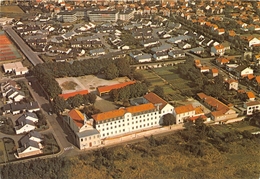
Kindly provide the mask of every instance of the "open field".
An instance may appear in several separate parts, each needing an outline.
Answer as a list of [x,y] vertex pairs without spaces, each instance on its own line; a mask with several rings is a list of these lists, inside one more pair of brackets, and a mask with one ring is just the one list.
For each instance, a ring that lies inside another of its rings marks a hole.
[[137,71],[144,75],[145,79],[147,79],[147,81],[151,83],[151,85],[148,89],[153,90],[156,85],[161,87],[164,89],[164,93],[170,97],[172,101],[173,100],[183,100],[187,97],[182,96],[180,90],[187,90],[191,88],[188,85],[189,81],[182,79],[177,73],[177,67],[174,67],[170,66],[168,67],[156,68],[152,70],[154,71],[148,70],[141,70]]
[[62,93],[66,93],[83,90],[87,90],[91,92],[91,91],[95,91],[97,87],[102,86],[118,84],[123,82],[130,81],[127,77],[122,77],[111,80],[106,80],[102,78],[97,77],[93,75],[88,75],[86,76],[75,77],[57,78],[56,80],[59,84],[62,90]]
[[24,13],[22,9],[20,7],[13,5],[9,6],[0,6],[0,12],[3,13]]

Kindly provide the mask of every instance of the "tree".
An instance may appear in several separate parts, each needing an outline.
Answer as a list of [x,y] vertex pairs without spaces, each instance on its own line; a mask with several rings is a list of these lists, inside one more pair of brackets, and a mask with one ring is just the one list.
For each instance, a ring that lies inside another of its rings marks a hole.
[[119,76],[128,76],[130,74],[131,70],[129,60],[128,61],[125,57],[124,59],[119,59],[116,61],[116,65],[118,69],[119,73]]
[[166,97],[165,96],[163,88],[160,86],[156,85],[154,88],[153,92],[162,98]]
[[119,76],[119,71],[117,67],[114,63],[112,63],[108,65],[105,71],[105,73],[106,79],[111,80]]
[[167,113],[169,114],[165,114],[163,117],[163,126],[169,126],[174,124],[176,119],[175,118],[173,114]]
[[89,93],[88,96],[89,102],[93,104],[95,103],[97,97],[96,94],[92,93]]
[[61,113],[67,108],[67,104],[65,100],[64,99],[64,98],[57,96],[54,98],[52,105],[53,103],[53,108],[54,112],[59,113]]

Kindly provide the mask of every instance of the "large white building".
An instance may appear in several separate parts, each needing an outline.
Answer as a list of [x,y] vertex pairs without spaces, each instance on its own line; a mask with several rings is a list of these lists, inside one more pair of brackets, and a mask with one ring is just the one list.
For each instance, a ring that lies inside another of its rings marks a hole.
[[74,137],[75,143],[80,149],[85,149],[100,145],[101,143],[100,139],[100,135],[98,131],[97,130],[93,128],[93,120],[87,120],[86,116],[78,110],[74,109],[68,113],[68,118],[65,118],[66,122],[68,123],[74,134],[73,139]]
[[95,122],[95,127],[100,133],[102,139],[113,136],[120,135],[133,132],[140,130],[147,129],[154,127],[158,127],[162,123],[162,119],[163,115],[169,113],[173,114],[174,107],[169,104],[154,93],[149,93],[144,96],[139,102],[135,102],[135,106],[128,107],[106,112],[93,115],[92,117]]

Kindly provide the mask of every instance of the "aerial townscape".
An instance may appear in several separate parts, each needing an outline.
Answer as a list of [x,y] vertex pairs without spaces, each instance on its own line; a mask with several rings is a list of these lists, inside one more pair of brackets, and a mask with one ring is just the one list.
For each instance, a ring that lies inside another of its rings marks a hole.
[[0,159],[0,178],[8,179],[33,178],[74,179],[89,178],[116,178],[120,179],[139,178],[214,178],[260,178],[260,1],[238,0],[61,0],[0,0]]

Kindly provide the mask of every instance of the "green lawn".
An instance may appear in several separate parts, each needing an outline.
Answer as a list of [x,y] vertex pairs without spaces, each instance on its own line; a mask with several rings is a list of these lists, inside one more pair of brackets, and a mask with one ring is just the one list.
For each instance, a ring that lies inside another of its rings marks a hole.
[[[163,88],[165,93],[171,101],[172,100],[182,100],[186,98],[185,96],[182,96],[180,91],[183,90],[187,90],[191,89],[188,84],[190,82],[189,81],[182,79],[179,75],[177,71],[177,67],[174,67],[170,66],[168,67],[156,68],[152,70],[154,71],[148,70],[139,70],[138,72],[142,73],[144,75],[145,79],[151,83],[151,87],[150,85],[149,90],[153,90],[156,85],[161,87]],[[162,80],[164,79],[165,81]]]
[[7,158],[5,148],[3,139],[0,139],[0,163],[2,163],[6,162]]
[[10,161],[12,161],[16,160],[16,159],[14,155],[15,151],[16,153],[17,146],[15,144],[13,139],[9,138],[5,138],[3,139],[4,143],[7,156],[7,160]]

